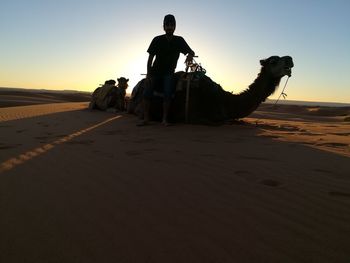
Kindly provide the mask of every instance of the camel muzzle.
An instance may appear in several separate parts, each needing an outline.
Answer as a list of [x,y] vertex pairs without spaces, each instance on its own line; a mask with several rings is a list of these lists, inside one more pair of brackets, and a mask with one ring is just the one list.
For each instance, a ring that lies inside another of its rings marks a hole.
[[287,74],[289,78],[290,76],[291,78],[291,74],[292,70],[291,70],[294,66],[293,60],[292,57],[288,56],[286,56],[282,58],[285,60],[285,66],[284,68],[286,72],[286,76]]

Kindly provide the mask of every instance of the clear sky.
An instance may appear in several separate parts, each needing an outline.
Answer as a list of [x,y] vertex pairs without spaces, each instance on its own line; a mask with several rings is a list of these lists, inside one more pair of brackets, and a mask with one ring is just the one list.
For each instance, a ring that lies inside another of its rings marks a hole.
[[[146,73],[146,66],[148,55],[146,51],[153,37],[164,33],[162,23],[164,15],[170,13],[175,15],[177,22],[176,35],[182,35],[198,56],[198,60],[207,71],[207,75],[227,90],[237,93],[248,87],[256,77],[260,69],[259,60],[274,55],[291,55],[296,63],[286,89],[287,98],[293,100],[340,102],[350,103],[350,0],[344,0],[214,0],[191,1],[146,0],[127,0],[0,0],[0,87],[11,87],[55,89],[61,90],[66,89],[92,91],[107,79],[116,79],[122,76],[129,78],[129,92],[142,77],[140,73]],[[180,56],[177,70],[184,70],[184,57]],[[277,98],[285,81],[285,77],[278,92],[269,98]]]

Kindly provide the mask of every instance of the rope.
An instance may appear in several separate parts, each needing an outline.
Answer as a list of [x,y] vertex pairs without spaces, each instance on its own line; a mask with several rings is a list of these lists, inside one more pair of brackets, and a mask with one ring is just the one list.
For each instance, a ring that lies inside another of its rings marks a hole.
[[275,106],[278,102],[281,96],[283,96],[284,100],[287,96],[287,95],[284,91],[288,82],[289,78],[289,75],[286,81],[282,91],[278,98],[275,102],[273,106]]

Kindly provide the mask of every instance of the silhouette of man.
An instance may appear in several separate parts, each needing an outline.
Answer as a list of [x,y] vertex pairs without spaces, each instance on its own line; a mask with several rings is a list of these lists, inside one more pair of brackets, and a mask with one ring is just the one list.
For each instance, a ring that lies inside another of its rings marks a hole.
[[186,42],[183,37],[174,35],[174,33],[176,26],[176,21],[174,15],[169,14],[164,17],[163,27],[165,34],[157,36],[153,39],[147,51],[150,54],[147,62],[147,73],[145,89],[143,95],[144,119],[141,125],[147,125],[150,119],[150,105],[155,87],[162,87],[164,99],[163,100],[163,112],[162,123],[167,126],[168,124],[168,113],[175,90],[175,86],[174,73],[180,53],[182,53],[187,56],[185,63],[191,63],[195,54]]

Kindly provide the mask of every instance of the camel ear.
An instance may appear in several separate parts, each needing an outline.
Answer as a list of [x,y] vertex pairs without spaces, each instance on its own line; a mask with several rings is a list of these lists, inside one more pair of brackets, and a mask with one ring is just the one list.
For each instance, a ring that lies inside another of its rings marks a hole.
[[126,82],[130,81],[128,80],[130,79],[126,79]]
[[263,59],[261,60],[260,61],[261,66],[265,66],[266,59]]

